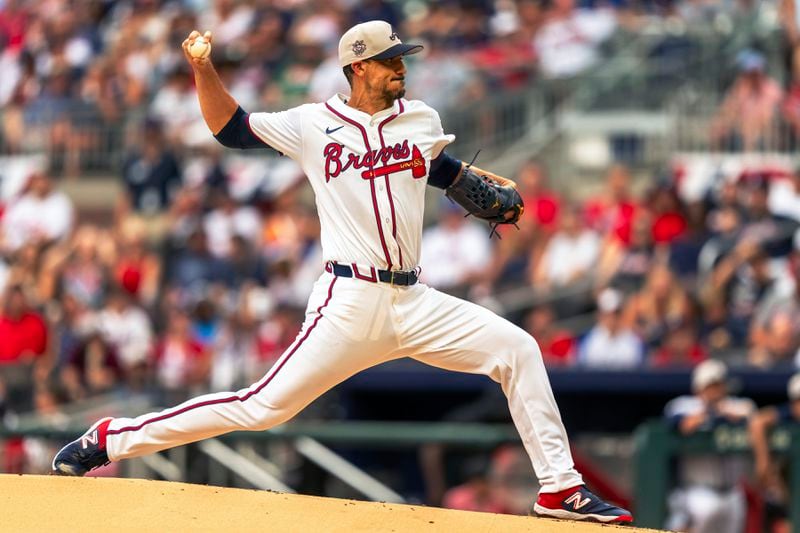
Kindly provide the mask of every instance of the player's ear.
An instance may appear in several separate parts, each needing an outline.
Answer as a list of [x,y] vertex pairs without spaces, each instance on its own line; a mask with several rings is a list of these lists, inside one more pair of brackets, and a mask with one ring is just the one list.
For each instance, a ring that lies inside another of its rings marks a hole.
[[355,75],[364,75],[366,68],[366,62],[362,61],[357,61],[353,63],[352,62],[351,66]]

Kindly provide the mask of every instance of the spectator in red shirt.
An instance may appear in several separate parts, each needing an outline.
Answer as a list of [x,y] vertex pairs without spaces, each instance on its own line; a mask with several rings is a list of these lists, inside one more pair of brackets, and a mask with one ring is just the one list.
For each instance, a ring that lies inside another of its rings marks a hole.
[[554,321],[555,314],[552,308],[546,305],[542,305],[530,311],[525,320],[526,329],[537,341],[541,350],[543,359],[547,366],[568,366],[574,363],[576,344],[576,340],[570,331],[558,328]]
[[549,188],[546,170],[533,159],[524,163],[517,172],[516,179],[519,191],[525,203],[525,209],[519,231],[512,229],[502,232],[502,239],[496,242],[492,260],[482,273],[483,283],[472,287],[471,297],[487,296],[495,291],[518,286],[526,282],[530,272],[539,261],[549,239],[559,226],[559,216],[562,202],[558,194]]
[[493,86],[503,89],[511,89],[523,87],[531,78],[535,68],[537,58],[533,43],[522,30],[516,15],[506,11],[495,16],[490,24],[493,37],[486,45],[469,54],[472,63],[482,71],[492,82]]
[[523,217],[533,217],[535,223],[543,228],[552,232],[556,229],[561,202],[557,194],[549,189],[547,176],[543,168],[536,161],[528,161],[519,169],[516,180],[519,186],[526,207]]
[[164,336],[157,346],[155,356],[157,378],[161,386],[171,391],[185,392],[193,386],[205,384],[209,373],[209,355],[203,346],[192,334],[191,321],[189,316],[184,310],[174,309],[168,313],[167,330]]
[[630,188],[630,173],[625,165],[617,164],[611,167],[606,176],[606,188],[600,194],[589,199],[585,202],[583,211],[586,224],[591,228],[605,236],[609,236],[620,241],[626,245],[631,241],[632,223],[636,209],[636,202]]
[[652,227],[652,236],[654,244],[670,244],[685,233],[688,225],[684,210],[675,188],[671,185],[663,184],[658,186],[653,190],[647,203],[653,214]]
[[0,9],[0,47],[14,51],[18,51],[25,43],[26,30],[29,23],[29,19],[28,6],[23,2],[16,0],[7,0],[4,4],[3,9]]
[[144,304],[151,304],[157,296],[158,284],[161,269],[161,265],[156,256],[150,253],[141,239],[125,240],[121,243],[120,254],[114,266],[114,275],[116,283],[125,291],[136,298],[140,302]]
[[651,361],[652,366],[659,368],[678,367],[683,368],[694,367],[707,358],[707,351],[699,341],[693,322],[684,320],[668,326],[668,332],[655,352]]
[[43,317],[31,309],[24,291],[21,286],[13,285],[7,291],[0,320],[0,364],[10,364],[29,361],[44,355],[47,349],[48,339],[47,327]]

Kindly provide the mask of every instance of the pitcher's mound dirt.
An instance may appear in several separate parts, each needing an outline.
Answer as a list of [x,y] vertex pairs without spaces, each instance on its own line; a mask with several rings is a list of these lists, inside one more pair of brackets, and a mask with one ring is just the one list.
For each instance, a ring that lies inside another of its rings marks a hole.
[[326,532],[453,532],[616,533],[643,531],[638,529],[513,516],[448,510],[421,506],[375,503],[156,481],[125,479],[0,475],[0,529],[11,531],[147,531],[178,532],[191,531]]

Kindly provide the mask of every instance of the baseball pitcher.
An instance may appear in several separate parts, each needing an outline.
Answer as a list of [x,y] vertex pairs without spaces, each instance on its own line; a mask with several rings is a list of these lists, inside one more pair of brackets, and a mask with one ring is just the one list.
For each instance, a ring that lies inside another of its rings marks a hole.
[[[372,21],[352,26],[340,39],[338,57],[352,91],[349,97],[339,94],[322,103],[308,104],[277,113],[246,113],[227,92],[208,57],[212,34],[192,32],[182,46],[193,69],[200,105],[206,123],[220,144],[236,149],[271,148],[299,162],[315,193],[325,264],[308,302],[304,324],[294,342],[261,380],[237,392],[207,394],[166,410],[133,418],[105,418],[57,453],[51,466],[55,474],[79,476],[107,462],[140,456],[234,431],[262,431],[287,421],[317,397],[359,371],[392,359],[407,357],[447,370],[484,374],[500,384],[507,397],[511,414],[542,487],[532,511],[549,517],[607,522],[631,522],[631,512],[606,503],[587,489],[573,464],[568,441],[536,341],[525,331],[478,305],[449,296],[418,282],[425,187],[438,187],[471,213],[494,224],[516,223],[524,207],[512,181],[455,160],[444,150],[455,138],[444,133],[438,113],[419,100],[406,100],[404,56],[419,52],[423,46],[403,43],[388,22]],[[196,40],[202,45],[200,53],[192,53]]]

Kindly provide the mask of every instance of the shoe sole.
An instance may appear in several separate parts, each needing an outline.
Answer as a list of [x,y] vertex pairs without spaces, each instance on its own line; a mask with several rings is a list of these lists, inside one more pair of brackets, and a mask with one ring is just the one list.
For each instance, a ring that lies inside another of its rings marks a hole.
[[83,434],[78,438],[64,446],[56,453],[51,464],[51,474],[56,475],[78,477],[82,477],[86,472],[83,474],[78,473],[76,469],[73,466],[63,462],[57,465],[56,460],[63,450],[80,440],[85,435],[92,432],[103,423],[114,418],[106,417],[99,420],[94,424]]
[[58,465],[53,464],[52,466],[51,475],[61,476],[76,477],[83,477],[72,467],[62,462]]
[[534,513],[538,516],[560,519],[606,523],[629,523],[633,521],[632,515],[625,515],[611,516],[595,514],[585,514],[577,513],[561,509],[554,509],[546,508],[535,502],[533,509]]

